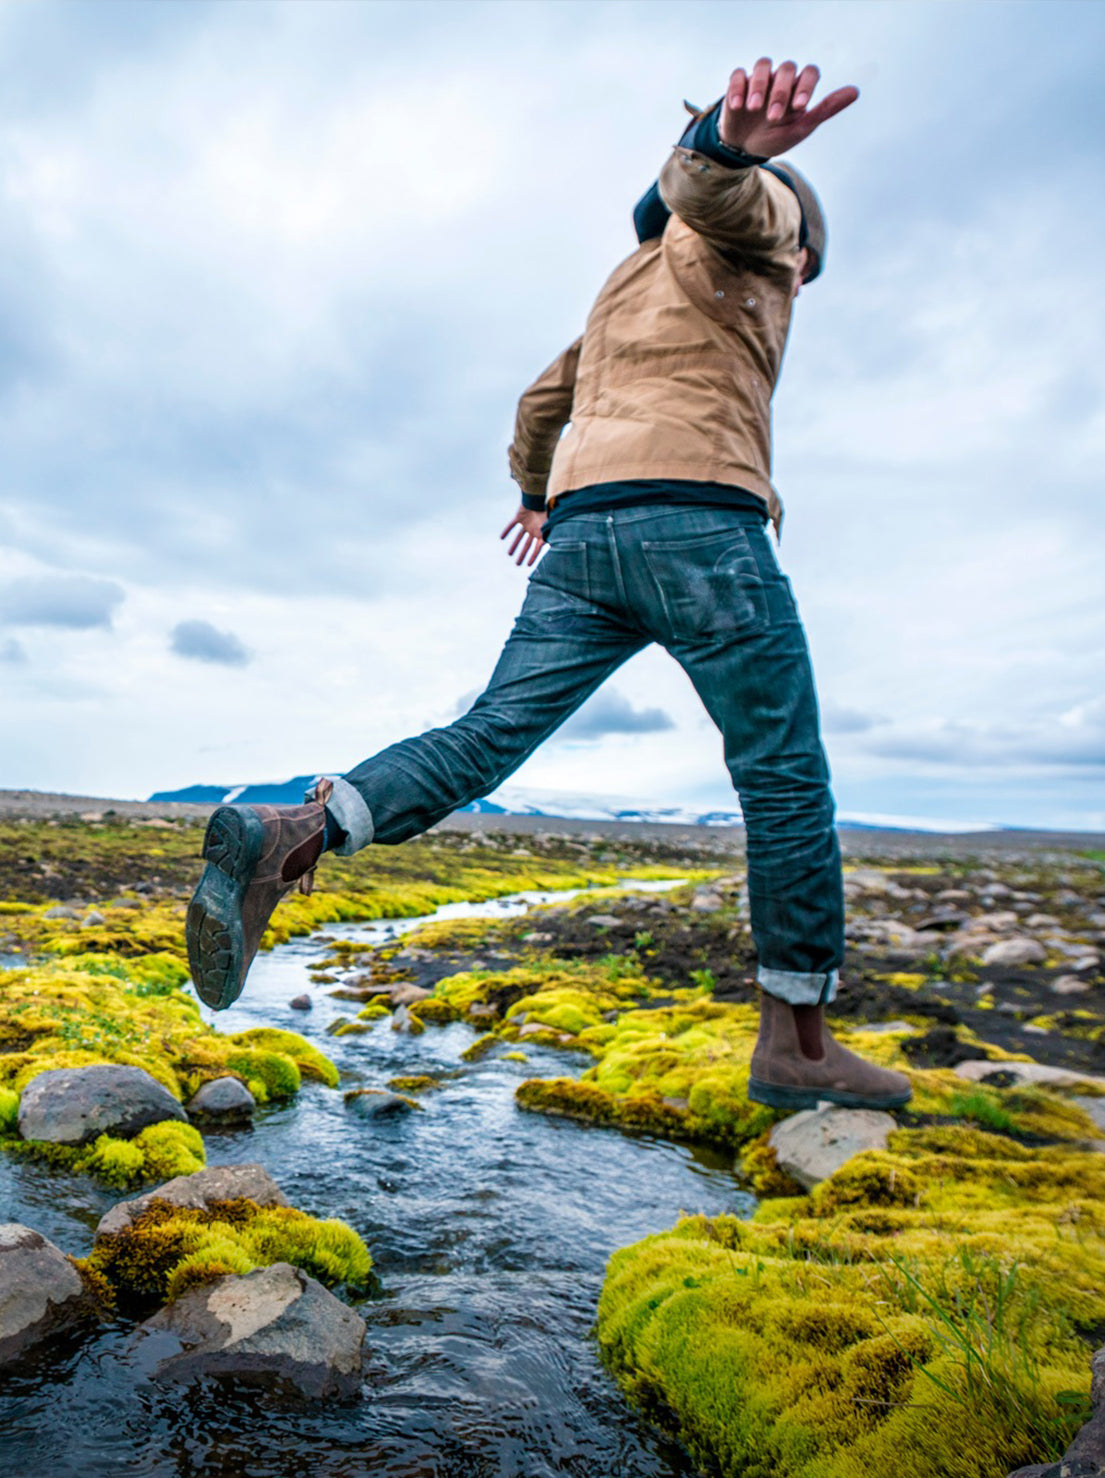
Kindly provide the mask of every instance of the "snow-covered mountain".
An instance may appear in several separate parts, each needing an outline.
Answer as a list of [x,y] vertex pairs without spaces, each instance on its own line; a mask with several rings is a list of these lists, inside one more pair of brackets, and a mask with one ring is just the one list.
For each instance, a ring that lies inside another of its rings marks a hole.
[[[742,815],[736,799],[731,808],[705,809],[683,804],[662,804],[622,798],[504,786],[491,796],[461,808],[466,812],[502,815],[546,816],[552,818],[715,826],[742,825]],[[235,786],[194,785],[175,791],[159,791],[149,798],[153,802],[300,804],[315,775],[302,775],[283,782],[248,783]],[[841,826],[861,829],[951,833],[965,833],[1003,829],[993,823],[871,813],[843,813],[837,818]]]

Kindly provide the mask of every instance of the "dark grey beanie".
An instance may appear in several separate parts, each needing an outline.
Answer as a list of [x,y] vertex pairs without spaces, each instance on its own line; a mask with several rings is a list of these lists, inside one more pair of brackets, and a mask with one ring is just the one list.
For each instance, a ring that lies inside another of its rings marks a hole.
[[800,245],[806,248],[809,254],[809,262],[804,279],[806,283],[812,282],[822,272],[826,249],[827,233],[824,215],[818,198],[809,181],[787,160],[777,161],[773,159],[761,167],[771,172],[792,190],[799,200],[803,218]]

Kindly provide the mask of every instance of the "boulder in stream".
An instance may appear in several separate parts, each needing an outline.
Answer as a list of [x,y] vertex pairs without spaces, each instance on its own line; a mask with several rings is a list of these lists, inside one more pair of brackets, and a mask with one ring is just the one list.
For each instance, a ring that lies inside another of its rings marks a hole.
[[187,1110],[189,1116],[202,1122],[229,1123],[238,1123],[249,1120],[256,1107],[256,1100],[247,1087],[238,1079],[232,1076],[223,1076],[204,1083],[188,1103]]
[[74,1069],[51,1069],[38,1074],[23,1091],[19,1108],[18,1128],[23,1139],[73,1145],[86,1143],[105,1133],[121,1138],[131,1138],[149,1125],[169,1120],[188,1122],[182,1105],[167,1089],[142,1068],[112,1064],[96,1064]]
[[368,1089],[360,1089],[347,1092],[344,1100],[348,1108],[359,1117],[366,1119],[388,1118],[406,1114],[422,1106],[406,1096],[382,1090]]
[[360,1391],[365,1321],[304,1271],[282,1261],[241,1276],[227,1276],[191,1289],[140,1326],[140,1352],[156,1380],[188,1381],[209,1377],[315,1399],[355,1397]]
[[177,1177],[138,1197],[118,1203],[104,1215],[97,1227],[97,1238],[126,1229],[156,1200],[183,1207],[206,1208],[210,1203],[245,1198],[262,1206],[289,1206],[289,1202],[263,1166],[257,1162],[207,1168],[191,1175]]
[[54,1244],[34,1230],[18,1223],[0,1224],[0,1368],[14,1362],[41,1341],[74,1324],[91,1312],[94,1305],[76,1268]]

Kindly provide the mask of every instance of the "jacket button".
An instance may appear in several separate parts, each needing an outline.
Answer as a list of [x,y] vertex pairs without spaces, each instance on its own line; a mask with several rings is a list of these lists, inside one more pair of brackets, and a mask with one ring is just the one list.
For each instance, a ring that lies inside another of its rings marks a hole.
[[724,291],[719,289],[715,293],[715,297],[718,299],[724,299],[725,295]]
[[750,309],[756,307],[756,298],[751,296],[745,300],[745,306]]

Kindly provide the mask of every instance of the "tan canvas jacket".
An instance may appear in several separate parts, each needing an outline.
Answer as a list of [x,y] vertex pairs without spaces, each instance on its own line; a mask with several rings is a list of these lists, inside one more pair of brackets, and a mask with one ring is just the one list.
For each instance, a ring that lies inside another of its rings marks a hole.
[[677,146],[660,175],[660,193],[673,214],[661,238],[646,242],[614,271],[599,294],[582,335],[521,396],[509,458],[512,475],[527,495],[547,498],[549,507],[564,493],[594,484],[641,479],[672,479],[737,485],[763,498],[778,529],[783,510],[771,482],[771,397],[779,374],[789,326],[798,261],[801,212],[793,191],[765,170],[730,168]]

